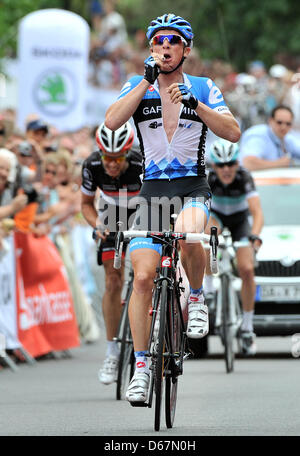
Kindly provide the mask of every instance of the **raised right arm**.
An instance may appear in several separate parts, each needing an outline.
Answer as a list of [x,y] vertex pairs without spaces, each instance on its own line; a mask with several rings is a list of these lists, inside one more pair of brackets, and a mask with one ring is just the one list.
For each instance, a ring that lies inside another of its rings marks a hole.
[[114,131],[122,126],[125,122],[129,120],[136,110],[141,101],[148,89],[151,84],[144,79],[142,79],[134,88],[123,97],[118,100],[109,107],[106,113],[105,120],[105,126]]

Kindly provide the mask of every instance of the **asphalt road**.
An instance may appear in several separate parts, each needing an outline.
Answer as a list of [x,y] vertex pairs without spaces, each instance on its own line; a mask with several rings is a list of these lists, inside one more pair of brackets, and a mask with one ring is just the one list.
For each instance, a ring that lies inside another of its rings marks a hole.
[[160,433],[153,430],[154,408],[133,408],[125,401],[115,401],[115,385],[105,386],[99,383],[97,376],[98,369],[104,357],[103,330],[101,338],[97,343],[83,345],[70,351],[71,357],[67,358],[40,360],[34,366],[20,363],[18,373],[5,368],[0,371],[0,436],[103,436],[109,443],[114,436],[159,436],[163,439],[186,436],[300,436],[299,358],[294,358],[291,354],[292,341],[290,337],[284,338],[258,338],[258,353],[254,359],[237,359],[235,363],[235,372],[226,374],[220,343],[216,335],[210,338],[210,355],[204,359],[186,361],[184,365],[184,375],[180,378],[176,416],[173,429],[166,429],[163,419]]

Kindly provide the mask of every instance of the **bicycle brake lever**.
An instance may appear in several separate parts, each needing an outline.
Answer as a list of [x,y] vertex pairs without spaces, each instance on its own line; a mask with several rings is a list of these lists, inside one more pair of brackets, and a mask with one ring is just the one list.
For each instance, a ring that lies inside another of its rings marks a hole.
[[218,240],[217,229],[215,226],[211,227],[211,232],[210,241],[209,243],[211,247],[210,264],[211,271],[213,274],[217,274],[218,272],[217,252]]

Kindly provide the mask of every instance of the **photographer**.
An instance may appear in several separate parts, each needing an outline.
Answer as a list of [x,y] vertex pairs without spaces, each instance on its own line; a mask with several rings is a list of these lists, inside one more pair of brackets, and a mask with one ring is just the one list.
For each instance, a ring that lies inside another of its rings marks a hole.
[[14,156],[11,152],[5,149],[0,149],[0,220],[4,218],[11,217],[25,207],[28,201],[28,198],[25,194],[21,195],[14,196],[12,187],[9,182],[9,176],[11,169]]

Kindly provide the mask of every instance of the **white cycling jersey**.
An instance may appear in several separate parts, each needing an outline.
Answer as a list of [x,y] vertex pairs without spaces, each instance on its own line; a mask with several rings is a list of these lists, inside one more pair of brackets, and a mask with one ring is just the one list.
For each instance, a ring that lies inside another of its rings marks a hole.
[[[145,180],[158,179],[172,179],[188,176],[205,176],[205,146],[207,127],[194,110],[186,107],[182,104],[177,127],[170,143],[163,127],[162,116],[162,107],[158,82],[156,81],[147,91],[133,116],[139,139],[144,161],[143,171]],[[198,100],[217,112],[221,114],[229,112],[221,92],[212,80],[208,78],[191,76],[184,73],[184,83],[191,91]],[[118,99],[125,97],[142,80],[144,76],[134,76],[123,86]]]

